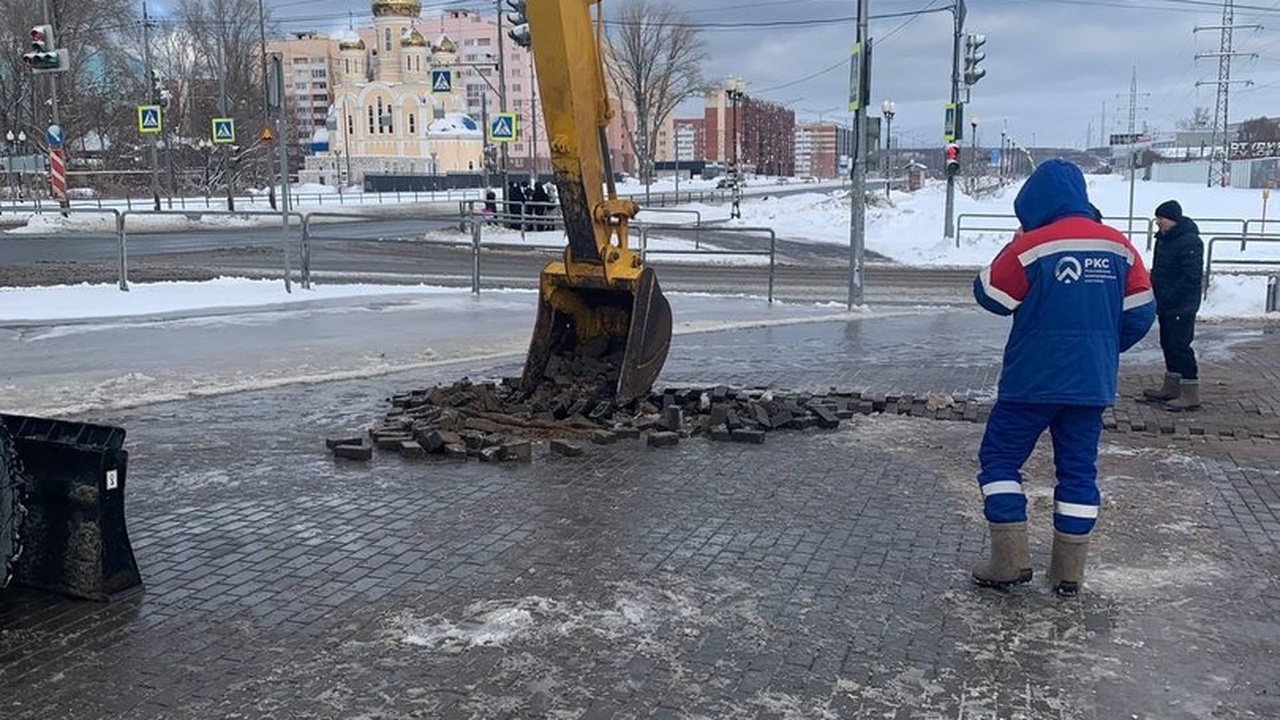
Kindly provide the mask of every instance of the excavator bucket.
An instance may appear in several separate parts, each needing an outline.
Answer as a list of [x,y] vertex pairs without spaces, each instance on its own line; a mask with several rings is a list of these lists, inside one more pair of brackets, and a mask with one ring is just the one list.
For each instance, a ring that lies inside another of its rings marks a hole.
[[118,427],[14,415],[0,415],[17,456],[25,489],[20,499],[26,510],[19,529],[20,551],[14,563],[13,582],[91,600],[114,600],[141,589],[142,583],[125,524],[124,497],[128,452],[122,448],[126,430]]
[[652,269],[645,268],[632,280],[606,281],[597,276],[569,277],[560,263],[553,263],[542,273],[537,318],[522,378],[522,390],[532,394],[547,377],[558,384],[600,382],[599,393],[622,404],[647,394],[660,373],[669,350],[672,332],[672,312]]

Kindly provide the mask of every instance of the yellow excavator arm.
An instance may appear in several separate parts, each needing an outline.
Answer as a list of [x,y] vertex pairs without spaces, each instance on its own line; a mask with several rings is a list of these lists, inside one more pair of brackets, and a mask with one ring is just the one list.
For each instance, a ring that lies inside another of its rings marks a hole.
[[640,256],[629,245],[628,227],[640,208],[631,200],[617,198],[607,140],[607,126],[612,119],[602,58],[603,32],[600,15],[593,26],[591,10],[601,0],[526,0],[526,15],[555,179],[568,240],[563,259],[544,268],[539,282],[539,311],[521,383],[530,393],[548,376],[564,378],[575,357],[590,357],[593,371],[603,364],[616,370],[616,379],[608,377],[611,394],[623,403],[647,393],[663,366],[670,344],[672,321],[669,303],[662,294],[652,269],[644,268]]

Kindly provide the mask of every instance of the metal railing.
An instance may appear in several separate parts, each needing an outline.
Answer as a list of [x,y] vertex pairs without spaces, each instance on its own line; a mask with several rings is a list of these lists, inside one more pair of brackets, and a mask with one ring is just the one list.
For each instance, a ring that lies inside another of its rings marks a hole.
[[[961,238],[964,233],[999,232],[1012,234],[1020,225],[1016,215],[1003,213],[959,213],[956,219],[956,248],[961,247]],[[1126,234],[1132,244],[1138,245],[1138,237],[1143,237],[1147,250],[1151,249],[1155,231],[1154,219],[1147,217],[1121,217],[1105,217],[1104,222]],[[1143,229],[1141,236],[1135,231],[1131,237],[1126,229],[1130,220],[1140,223]],[[1005,221],[998,224],[989,223],[997,220]],[[974,224],[974,220],[987,224]]]
[[[1215,258],[1214,247],[1219,243],[1241,243],[1241,250],[1246,249],[1244,243],[1245,238],[1238,236],[1212,237],[1206,245],[1206,262],[1203,281],[1202,294],[1207,295],[1215,265],[1270,268],[1280,270],[1280,258]],[[1267,236],[1252,236],[1246,239],[1252,243],[1280,243],[1280,235],[1271,235]]]
[[683,256],[696,255],[712,257],[739,256],[768,256],[767,298],[771,305],[774,301],[774,292],[776,268],[776,233],[772,228],[760,227],[746,227],[724,228],[717,231],[722,233],[768,234],[768,248],[759,250],[729,250],[698,248],[691,250],[664,249],[652,250],[648,249],[650,235],[659,230],[665,235],[678,235],[691,232],[698,232],[699,228],[692,228],[685,226],[658,226],[650,225],[641,227],[639,253],[643,262],[647,262],[649,255],[668,256]]
[[[956,233],[956,247],[960,247],[962,233],[987,232],[1003,232],[1012,233],[1019,224],[1015,215],[1002,213],[962,213],[957,216]],[[1256,226],[1265,229],[1265,221],[1261,219],[1226,218],[1194,218],[1203,235],[1222,233],[1229,233],[1239,241],[1241,250],[1246,250],[1248,241],[1264,233],[1252,233],[1249,228]],[[1147,251],[1152,251],[1157,230],[1154,219],[1150,217],[1109,216],[1104,218],[1104,222],[1126,234],[1134,245],[1139,245],[1138,238],[1142,238],[1142,244]],[[1136,231],[1130,236],[1125,228],[1132,219],[1135,225],[1140,223],[1143,229],[1140,236]]]
[[[243,218],[258,247],[276,247],[281,253],[281,275],[287,292],[291,292],[295,275],[304,289],[312,288],[315,244],[320,243],[397,243],[407,246],[452,247],[469,251],[471,258],[471,291],[479,295],[482,285],[482,261],[485,254],[496,252],[544,252],[550,259],[563,252],[563,243],[528,245],[485,241],[486,228],[518,223],[523,241],[529,223],[563,232],[564,225],[559,213],[546,215],[484,214],[473,209],[481,200],[463,200],[458,215],[427,211],[396,217],[458,226],[466,239],[454,240],[427,236],[425,232],[405,237],[362,237],[342,230],[343,225],[364,219],[368,216],[328,211],[282,213],[268,210],[132,210],[74,207],[62,212],[72,215],[109,215],[104,227],[61,230],[60,234],[101,235],[104,241],[114,241],[119,290],[129,291],[130,251],[150,234],[182,232],[172,227],[147,227],[147,218],[185,218],[196,224],[212,218]],[[768,256],[768,298],[773,302],[776,260],[776,232],[765,227],[723,228],[718,232],[767,235],[767,249],[725,250],[707,246],[702,242],[703,224],[700,212],[665,210],[669,213],[686,214],[696,219],[693,224],[631,223],[633,243],[639,235],[637,251],[642,257],[698,256],[709,259],[730,256]],[[666,236],[692,236],[694,249],[650,249],[650,237],[659,232]],[[280,229],[279,241],[262,236]],[[319,226],[332,226],[333,232],[320,232]],[[292,261],[296,254],[298,265],[295,273]],[[50,207],[50,216],[60,211]]]

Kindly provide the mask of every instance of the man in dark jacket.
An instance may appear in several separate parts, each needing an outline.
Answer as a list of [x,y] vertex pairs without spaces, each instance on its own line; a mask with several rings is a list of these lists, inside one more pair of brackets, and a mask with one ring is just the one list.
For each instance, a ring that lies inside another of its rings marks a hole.
[[1159,334],[1166,370],[1163,387],[1144,390],[1145,399],[1164,402],[1167,408],[1174,411],[1192,410],[1200,407],[1197,357],[1192,348],[1196,315],[1199,310],[1202,292],[1204,247],[1196,223],[1183,215],[1181,205],[1172,199],[1159,205],[1155,213],[1155,221],[1158,228],[1151,273],[1159,327]]
[[1027,180],[1013,203],[1022,228],[973,283],[977,302],[992,313],[1014,316],[1005,349],[997,399],[989,417],[979,452],[979,481],[991,538],[991,559],[972,569],[973,581],[986,587],[1004,587],[1032,580],[1021,469],[1046,429],[1052,434],[1056,475],[1053,548],[1049,574],[1051,588],[1060,595],[1075,595],[1082,585],[1089,538],[1099,512],[1096,461],[1104,410],[1115,402],[1119,355],[1139,341],[1151,327],[1155,313],[1149,278],[1140,256],[1122,233],[1096,221],[1080,168],[1062,159],[1043,162]]

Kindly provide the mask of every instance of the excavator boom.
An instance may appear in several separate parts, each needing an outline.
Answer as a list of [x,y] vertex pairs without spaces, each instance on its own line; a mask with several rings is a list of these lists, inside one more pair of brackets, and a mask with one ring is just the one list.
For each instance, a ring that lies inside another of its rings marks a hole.
[[593,27],[591,9],[601,0],[527,0],[525,7],[554,174],[568,240],[562,261],[550,263],[540,275],[538,315],[522,379],[525,392],[532,392],[545,378],[605,374],[607,394],[624,403],[647,393],[660,372],[669,350],[672,326],[671,310],[653,272],[629,245],[628,227],[639,209],[634,202],[616,197],[606,132],[611,117],[602,54],[602,35],[599,22]]

